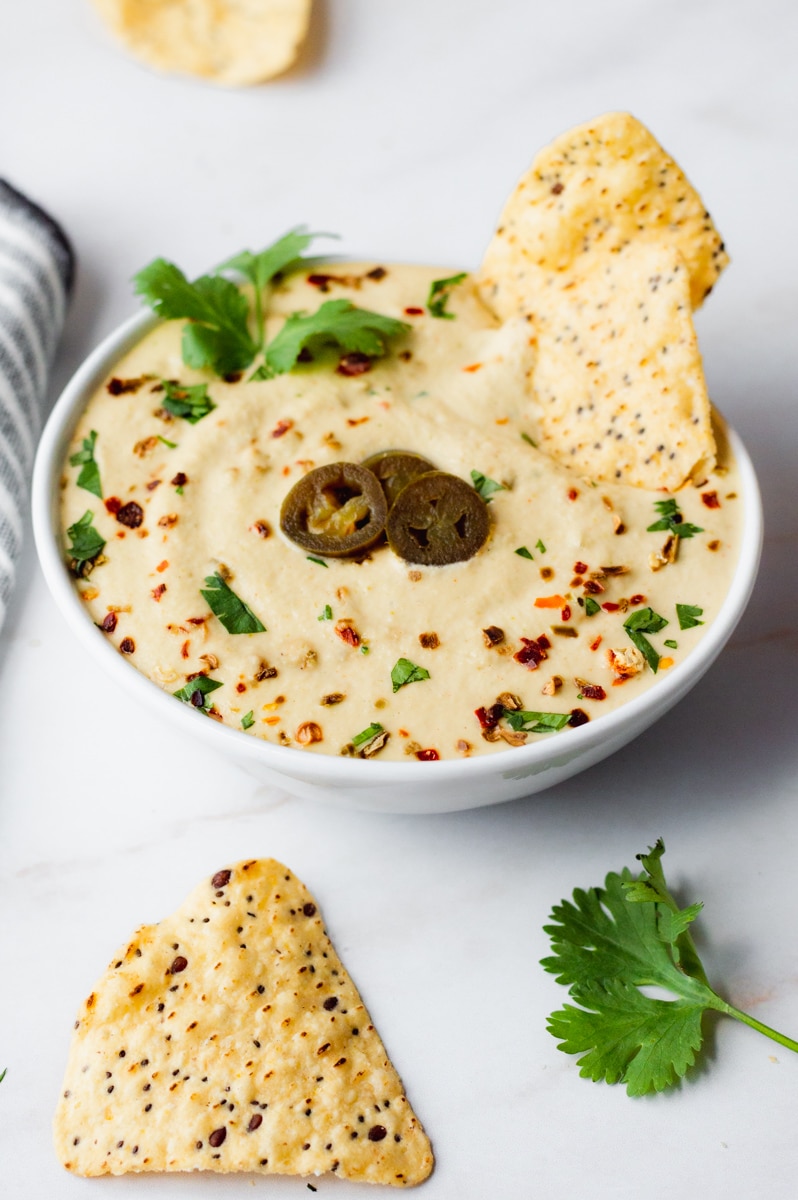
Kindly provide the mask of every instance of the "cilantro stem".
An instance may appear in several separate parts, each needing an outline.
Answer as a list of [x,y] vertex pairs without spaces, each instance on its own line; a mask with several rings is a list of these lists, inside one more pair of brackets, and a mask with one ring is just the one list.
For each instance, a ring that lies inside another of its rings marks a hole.
[[719,1008],[726,1013],[794,1052],[798,1053],[798,1042],[782,1034],[754,1018],[748,1014],[721,1000]]

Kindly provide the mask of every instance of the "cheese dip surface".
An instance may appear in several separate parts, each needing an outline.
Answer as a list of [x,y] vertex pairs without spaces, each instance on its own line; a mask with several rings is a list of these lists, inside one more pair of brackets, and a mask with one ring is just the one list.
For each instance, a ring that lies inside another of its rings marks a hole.
[[[253,737],[315,753],[429,759],[500,752],[541,737],[569,737],[569,730],[634,698],[687,657],[718,613],[736,566],[742,513],[735,465],[718,427],[718,469],[673,495],[582,478],[536,448],[536,421],[526,384],[534,353],[526,320],[498,321],[481,302],[469,277],[450,292],[446,320],[426,308],[431,283],[450,271],[369,263],[329,266],[330,275],[291,275],[271,293],[267,330],[271,337],[290,314],[338,297],[409,323],[410,331],[358,374],[343,374],[336,355],[319,357],[273,379],[224,381],[186,366],[181,357],[182,321],[160,322],[121,360],[90,400],[75,432],[62,473],[62,525],[66,532],[88,514],[105,547],[93,561],[73,563],[77,587],[98,630],[145,676],[199,709],[197,719],[217,719]],[[334,462],[358,463],[386,449],[412,451],[482,491],[490,520],[489,537],[472,558],[442,567],[405,562],[383,541],[356,560],[311,555],[280,532],[280,509],[291,488],[312,469]],[[193,422],[164,410],[165,380],[185,386],[205,383],[212,406]],[[264,628],[253,633],[230,633],[201,591],[231,591]],[[88,456],[96,463],[101,497],[76,483]]]

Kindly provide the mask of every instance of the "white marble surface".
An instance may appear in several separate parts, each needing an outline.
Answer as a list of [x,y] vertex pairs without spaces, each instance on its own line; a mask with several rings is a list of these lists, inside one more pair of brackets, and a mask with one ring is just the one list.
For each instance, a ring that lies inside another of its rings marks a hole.
[[[195,273],[244,246],[258,247],[297,222],[342,232],[344,251],[470,266],[477,263],[502,200],[539,145],[571,124],[610,108],[628,108],[650,125],[698,185],[726,238],[735,263],[698,319],[711,393],[749,445],[764,487],[766,542],[761,577],[746,618],[717,664],[685,702],[625,753],[528,802],[434,819],[373,816],[325,810],[262,788],[192,742],[167,734],[84,659],[46,593],[29,540],[14,606],[0,642],[0,1066],[0,1181],[14,1200],[146,1195],[155,1199],[306,1195],[306,1180],[246,1177],[137,1177],[94,1183],[65,1175],[51,1152],[49,1128],[75,1009],[114,949],[137,924],[167,914],[203,875],[238,856],[273,855],[287,861],[319,896],[334,940],[359,985],[436,1147],[437,1170],[422,1192],[429,1200],[600,1197],[794,1197],[798,1059],[730,1020],[713,1025],[702,1067],[678,1093],[643,1101],[586,1081],[545,1031],[545,1018],[565,994],[536,964],[547,948],[541,929],[552,902],[624,865],[662,833],[668,845],[667,866],[684,899],[704,899],[701,942],[708,970],[728,998],[777,1028],[798,1035],[795,862],[798,831],[795,729],[798,433],[794,355],[798,327],[796,9],[790,0],[612,0],[563,3],[345,0],[317,3],[318,28],[298,70],[267,88],[234,93],[149,74],[111,44],[86,0],[6,5],[0,36],[0,172],[52,210],[73,237],[80,260],[80,279],[55,374],[53,393],[100,337],[135,308],[127,280],[150,257],[165,253]],[[323,1177],[317,1193],[344,1200],[365,1190]]]

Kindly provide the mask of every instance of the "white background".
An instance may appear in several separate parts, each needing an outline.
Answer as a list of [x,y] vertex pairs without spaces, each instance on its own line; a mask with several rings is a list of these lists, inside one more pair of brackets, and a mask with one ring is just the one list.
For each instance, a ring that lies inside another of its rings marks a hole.
[[[629,109],[649,126],[696,183],[727,241],[734,263],[697,319],[711,395],[746,441],[760,475],[767,521],[761,577],[746,617],[717,664],[678,709],[618,756],[550,792],[508,806],[435,818],[362,815],[310,805],[269,789],[158,724],[87,661],[47,595],[30,540],[0,647],[0,1069],[0,1181],[14,1200],[104,1197],[284,1197],[308,1194],[303,1179],[171,1176],[89,1182],[65,1174],[52,1155],[49,1130],[75,1010],[112,953],[137,924],[166,915],[204,875],[241,856],[273,855],[287,862],[310,885],[435,1146],[438,1168],[421,1193],[426,1200],[670,1196],[793,1198],[797,1188],[798,1058],[731,1021],[711,1022],[701,1068],[676,1093],[634,1102],[620,1089],[584,1082],[544,1028],[566,993],[536,964],[548,947],[541,929],[553,902],[627,864],[661,833],[667,842],[666,869],[683,900],[704,899],[699,941],[710,977],[731,1001],[798,1037],[796,656],[798,427],[794,356],[798,329],[796,10],[791,0],[561,0],[557,3],[460,0],[317,0],[315,29],[296,70],[266,87],[234,92],[151,73],[116,48],[86,0],[5,4],[0,31],[0,174],[51,210],[75,241],[80,273],[49,399],[98,340],[136,308],[128,277],[156,254],[168,256],[193,275],[243,247],[258,249],[298,222],[342,233],[342,251],[470,268],[478,263],[504,198],[540,146],[562,130],[608,109]],[[326,1178],[313,1182],[321,1197],[360,1197],[365,1188]]]

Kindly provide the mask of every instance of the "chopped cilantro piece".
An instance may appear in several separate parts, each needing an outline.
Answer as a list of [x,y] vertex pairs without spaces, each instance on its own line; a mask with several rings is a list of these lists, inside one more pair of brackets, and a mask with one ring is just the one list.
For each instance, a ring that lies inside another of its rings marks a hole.
[[697,618],[703,615],[703,608],[696,606],[676,603],[676,610],[680,629],[685,630],[702,625],[705,623]]
[[201,594],[229,634],[247,634],[265,632],[265,627],[253,612],[233,591],[218,572],[205,579],[206,589],[200,589]]
[[[177,443],[170,441],[161,435],[157,435],[159,441],[163,443],[166,446],[171,449],[177,448]],[[181,493],[182,495],[182,488]]]
[[312,354],[329,347],[337,347],[345,353],[360,353],[372,358],[382,357],[387,353],[389,340],[409,332],[410,326],[402,321],[357,307],[346,299],[325,301],[314,314],[295,313],[288,317],[280,331],[266,347],[263,366],[252,378],[269,378],[290,371],[296,364],[303,349]]
[[84,438],[82,442],[82,448],[71,456],[69,460],[71,466],[81,466],[76,485],[102,499],[102,491],[100,479],[99,468],[94,458],[94,450],[97,438],[97,432],[92,430],[88,438]]
[[5,1077],[7,1072],[7,1068],[4,1068],[2,1072],[0,1074],[0,1082],[2,1082],[3,1081]]
[[164,396],[162,407],[173,416],[183,418],[193,425],[210,413],[216,407],[207,394],[207,384],[185,385],[163,380]]
[[360,653],[366,655],[370,653],[370,647],[365,643],[360,646]]
[[328,568],[328,563],[324,560],[315,556],[310,555],[306,556],[307,560],[312,562],[323,567]]
[[351,738],[352,745],[356,747],[361,745],[370,740],[378,734],[383,732],[383,726],[378,723],[372,723],[364,730]]
[[430,288],[426,306],[431,315],[437,318],[454,319],[455,315],[446,309],[453,289],[467,278],[467,273],[463,272],[448,278],[433,281]]
[[422,681],[430,678],[429,672],[424,668],[416,665],[406,658],[400,658],[393,667],[391,673],[391,679],[394,693],[404,686],[413,682]]
[[493,480],[476,470],[472,469],[470,473],[473,485],[475,489],[486,503],[489,503],[492,496],[495,492],[506,489],[503,485]]
[[521,432],[520,436],[525,442],[534,448],[537,448],[537,443],[525,432]]
[[[661,839],[645,854],[637,855],[644,872],[636,878],[628,868],[607,874],[603,887],[574,890],[572,899],[555,906],[545,931],[550,936],[553,953],[540,964],[568,988],[573,1002],[548,1018],[548,1029],[565,1053],[578,1054],[581,1077],[626,1084],[628,1095],[639,1096],[675,1085],[693,1065],[703,1040],[702,1017],[710,1008],[733,1017],[797,1053],[798,1043],[728,1004],[711,988],[689,930],[702,908],[700,901],[681,909],[668,889],[661,863],[665,848]],[[667,1001],[647,995],[639,989],[646,986],[662,987],[675,998]]]
[[658,671],[660,656],[644,635],[657,633],[669,623],[666,619],[655,613],[649,606],[638,610],[629,616],[624,623],[624,628],[635,646],[643,655],[654,673]]
[[254,711],[251,710],[241,718],[241,723],[242,729],[247,730],[255,724]]
[[671,639],[665,639],[664,644],[667,648],[674,649],[678,649],[678,644],[675,640]]
[[586,616],[590,617],[600,612],[601,610],[599,603],[592,597],[588,596],[584,598],[584,605]]
[[514,551],[515,554],[526,559],[534,561],[533,556],[526,546],[521,546]]
[[570,719],[570,712],[565,714],[505,709],[504,715],[513,730],[518,731],[522,730],[534,733],[545,733],[560,730],[566,726]]
[[333,614],[331,606],[327,604],[319,615],[317,619],[319,621],[323,621],[332,620]]
[[[174,697],[203,711],[207,712],[210,705],[208,698],[210,693],[223,686],[222,682],[206,676],[200,676],[186,683],[184,687],[173,693]],[[195,698],[199,694],[202,703],[196,703]]]
[[67,534],[72,543],[68,548],[68,553],[71,559],[78,565],[92,561],[100,555],[106,543],[92,524],[93,513],[87,510],[81,518],[66,530]]
[[546,548],[541,539],[537,539],[536,548],[541,553],[546,553]]
[[667,531],[681,538],[688,538],[703,531],[703,529],[684,521],[681,511],[675,499],[671,498],[653,503],[661,518],[647,528],[647,532],[662,531]]

